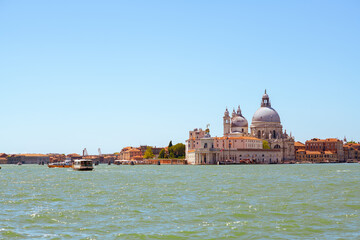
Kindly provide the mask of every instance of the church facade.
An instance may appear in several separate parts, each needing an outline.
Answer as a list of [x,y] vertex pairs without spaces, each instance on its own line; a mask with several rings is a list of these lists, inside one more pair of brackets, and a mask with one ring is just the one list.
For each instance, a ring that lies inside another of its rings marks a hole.
[[189,132],[189,138],[186,142],[186,158],[189,164],[205,164],[258,163],[281,163],[295,160],[294,136],[289,135],[284,131],[281,123],[279,114],[271,107],[271,103],[268,95],[265,90],[260,107],[253,116],[249,131],[248,121],[242,114],[240,107],[230,115],[228,109],[226,109],[223,118],[223,137],[211,137],[209,128],[205,130],[199,129],[195,129]]

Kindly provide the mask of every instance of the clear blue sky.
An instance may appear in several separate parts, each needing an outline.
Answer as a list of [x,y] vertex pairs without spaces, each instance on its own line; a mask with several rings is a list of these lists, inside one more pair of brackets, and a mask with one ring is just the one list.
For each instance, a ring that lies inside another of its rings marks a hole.
[[316,137],[345,137],[360,141],[359,112],[360,62],[360,1],[136,1],[36,1],[0,0],[0,79],[1,85],[0,152],[17,153],[81,152],[85,146],[90,153],[96,153],[99,146],[105,154],[119,151],[126,146],[150,145],[165,146],[172,139],[174,143],[186,141],[189,130],[210,125],[212,135],[220,136],[222,132],[222,118],[226,105],[231,109],[240,104],[244,115],[250,123],[254,112],[258,109],[263,91],[267,89],[273,106],[280,115],[283,127],[301,141]]

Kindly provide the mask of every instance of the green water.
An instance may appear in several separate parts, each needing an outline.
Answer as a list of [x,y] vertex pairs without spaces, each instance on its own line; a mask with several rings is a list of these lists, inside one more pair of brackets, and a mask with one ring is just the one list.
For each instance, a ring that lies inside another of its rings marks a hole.
[[360,239],[360,164],[338,164],[310,165],[256,165],[226,166],[129,166],[103,165],[97,166],[93,172],[79,172],[68,169],[50,169],[45,166],[31,165],[3,165],[0,171],[0,239],[195,239]]

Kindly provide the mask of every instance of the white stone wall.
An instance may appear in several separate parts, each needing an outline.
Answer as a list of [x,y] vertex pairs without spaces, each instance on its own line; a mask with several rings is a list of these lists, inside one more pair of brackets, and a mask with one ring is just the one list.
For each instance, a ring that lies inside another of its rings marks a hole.
[[194,165],[196,163],[195,152],[189,152],[191,153],[187,153],[186,159],[188,164]]

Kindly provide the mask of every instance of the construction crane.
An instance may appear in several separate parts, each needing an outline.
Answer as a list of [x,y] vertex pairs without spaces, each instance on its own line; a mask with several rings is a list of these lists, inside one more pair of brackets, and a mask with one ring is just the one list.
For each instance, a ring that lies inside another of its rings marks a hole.
[[88,156],[88,153],[86,148],[84,148],[83,151],[83,156]]

